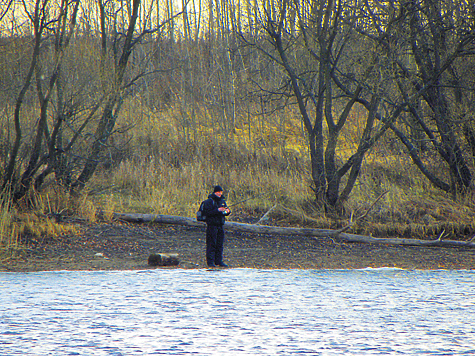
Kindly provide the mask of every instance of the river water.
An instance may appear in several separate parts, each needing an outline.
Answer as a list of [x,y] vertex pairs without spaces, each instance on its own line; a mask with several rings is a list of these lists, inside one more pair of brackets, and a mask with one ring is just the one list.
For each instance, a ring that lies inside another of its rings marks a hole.
[[280,355],[475,355],[475,271],[411,271],[392,269],[338,270],[275,270],[233,269],[210,271],[202,269],[190,270],[168,270],[159,269],[146,271],[86,272],[0,273],[0,355]]

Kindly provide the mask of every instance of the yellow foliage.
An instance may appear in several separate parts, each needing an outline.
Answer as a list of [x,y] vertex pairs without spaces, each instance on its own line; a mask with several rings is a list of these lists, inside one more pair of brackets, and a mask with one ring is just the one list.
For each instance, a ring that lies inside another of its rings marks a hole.
[[[55,191],[53,190],[42,194],[32,194],[28,199],[30,205],[26,210],[19,207],[14,207],[11,203],[11,199],[7,198],[7,193],[0,198],[0,203],[3,207],[0,213],[0,250],[11,253],[17,249],[21,249],[24,241],[27,245],[30,242],[40,242],[46,239],[57,238],[65,234],[75,234],[80,233],[74,224],[64,224],[55,220],[62,214],[71,214],[72,210],[77,207],[77,203],[71,201],[64,193],[59,190]],[[91,210],[95,210],[91,202]],[[77,209],[81,210],[81,203]]]

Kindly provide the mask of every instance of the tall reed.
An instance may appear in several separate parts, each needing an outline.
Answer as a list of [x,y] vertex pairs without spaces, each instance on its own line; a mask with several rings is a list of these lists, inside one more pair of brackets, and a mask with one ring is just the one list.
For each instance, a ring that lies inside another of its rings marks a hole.
[[17,225],[14,222],[15,211],[12,205],[12,201],[7,191],[0,194],[0,208],[1,206],[0,215],[0,255],[3,255],[7,252],[11,252],[15,248],[19,247],[19,233]]
[[[14,206],[10,195],[6,193],[0,195],[0,205],[2,208],[0,212],[0,249],[2,257],[7,257],[17,253],[21,253],[26,246],[42,243],[48,240],[58,238],[65,234],[77,234],[80,230],[73,224],[63,224],[61,220],[65,216],[75,215],[76,216],[87,217],[93,206],[91,202],[87,202],[82,196],[82,202],[75,201],[62,189],[57,186],[42,193],[32,192],[23,200]],[[95,219],[95,210],[92,210]]]

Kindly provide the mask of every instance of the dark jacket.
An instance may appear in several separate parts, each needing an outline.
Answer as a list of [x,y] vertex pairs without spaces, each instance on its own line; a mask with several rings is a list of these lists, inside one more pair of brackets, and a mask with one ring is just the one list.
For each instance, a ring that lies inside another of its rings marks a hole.
[[224,196],[219,197],[212,193],[208,197],[204,204],[203,210],[206,217],[206,223],[210,225],[217,226],[221,226],[225,224],[225,216],[229,215],[229,213],[224,214],[217,209],[220,207],[227,207],[226,202]]

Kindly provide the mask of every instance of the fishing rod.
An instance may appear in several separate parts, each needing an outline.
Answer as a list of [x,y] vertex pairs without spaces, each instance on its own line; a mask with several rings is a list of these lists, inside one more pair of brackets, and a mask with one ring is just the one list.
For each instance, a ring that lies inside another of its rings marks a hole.
[[267,192],[259,194],[258,195],[252,196],[248,198],[232,204],[227,206],[229,208],[233,206],[235,206],[252,199],[254,199],[258,197],[269,193]]
[[[264,195],[269,194],[276,191],[276,189],[268,191],[267,191],[263,193],[256,195],[252,196],[248,198],[232,204],[227,206],[229,208],[233,206],[235,206],[247,201]],[[284,187],[290,186],[292,183],[287,184],[289,185],[284,185]]]
[[[252,199],[254,199],[261,196],[269,194],[276,191],[276,189],[272,189],[274,190],[267,191],[250,197],[227,206],[229,208],[240,204]],[[293,183],[289,183],[289,184],[283,186],[285,187],[289,186]]]

